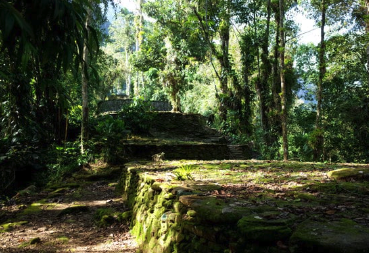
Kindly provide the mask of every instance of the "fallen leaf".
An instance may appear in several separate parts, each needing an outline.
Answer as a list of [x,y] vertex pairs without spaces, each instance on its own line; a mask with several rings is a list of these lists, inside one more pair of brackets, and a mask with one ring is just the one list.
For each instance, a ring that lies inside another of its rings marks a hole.
[[325,212],[326,214],[331,215],[335,214],[336,212],[336,210],[329,210]]
[[277,241],[277,246],[281,249],[288,249],[288,245],[287,247],[282,241]]

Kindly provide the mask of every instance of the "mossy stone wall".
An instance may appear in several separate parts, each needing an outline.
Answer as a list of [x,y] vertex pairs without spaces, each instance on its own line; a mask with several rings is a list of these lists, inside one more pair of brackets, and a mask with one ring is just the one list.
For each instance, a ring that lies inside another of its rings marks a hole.
[[[227,198],[209,193],[221,190],[221,186],[215,183],[191,180],[183,182],[171,179],[173,167],[161,165],[153,166],[143,163],[131,163],[123,172],[119,186],[130,208],[132,232],[140,246],[140,251],[144,253],[167,253],[171,252],[184,253],[196,252],[203,253],[231,253],[277,253],[288,252],[297,253],[330,252],[340,253],[353,252],[369,253],[369,228],[348,219],[338,220],[331,222],[323,219],[319,220],[301,217],[275,205],[266,203],[262,205],[245,200],[234,198]],[[124,221],[128,215],[124,213]]]
[[[192,187],[177,183],[163,182],[139,168],[127,168],[123,174],[120,183],[120,187],[127,202],[132,211],[131,224],[132,228],[131,232],[136,238],[142,252],[158,253],[181,252],[244,252],[245,246],[251,252],[284,252],[271,243],[275,239],[265,239],[262,246],[258,245],[260,237],[249,236],[249,231],[245,227],[252,218],[254,210],[242,208],[227,209],[228,203],[222,200],[208,196],[201,196],[201,186]],[[262,231],[269,231],[268,236],[273,233],[274,228],[283,232],[282,239],[289,236],[291,232],[285,223],[271,224],[264,221]],[[217,188],[217,185],[205,185],[203,189]],[[257,225],[256,230],[261,226]]]

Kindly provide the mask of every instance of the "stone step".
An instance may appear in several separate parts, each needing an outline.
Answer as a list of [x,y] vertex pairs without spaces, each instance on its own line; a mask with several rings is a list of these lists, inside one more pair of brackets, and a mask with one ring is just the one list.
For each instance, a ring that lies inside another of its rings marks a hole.
[[247,159],[247,158],[244,153],[244,146],[238,145],[228,145],[229,157],[229,159],[239,160],[243,160]]

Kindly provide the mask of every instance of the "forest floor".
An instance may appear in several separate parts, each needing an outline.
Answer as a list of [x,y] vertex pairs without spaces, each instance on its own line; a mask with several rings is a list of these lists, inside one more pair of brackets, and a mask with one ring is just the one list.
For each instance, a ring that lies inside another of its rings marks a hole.
[[12,198],[8,205],[2,206],[0,210],[0,253],[11,252],[128,252],[136,252],[137,246],[129,231],[129,224],[119,221],[119,214],[123,213],[126,209],[124,202],[115,191],[115,185],[119,178],[102,177],[96,176],[79,177],[72,182],[67,182],[56,184],[45,189],[37,189],[33,186],[29,187]]
[[[348,220],[355,222],[356,226],[369,227],[369,166],[353,164],[316,164],[312,163],[257,161],[182,161],[172,161],[137,163],[126,164],[125,167],[138,167],[145,175],[154,177],[157,183],[169,183],[196,189],[204,188],[206,190],[195,193],[204,198],[212,197],[236,210],[242,207],[253,208],[274,208],[275,212],[265,212],[266,217],[258,214],[263,219],[276,219],[293,216],[297,223],[307,219],[329,222]],[[128,210],[116,187],[124,166],[112,167],[106,164],[97,164],[70,177],[64,181],[39,189],[32,185],[20,192],[4,205],[0,206],[0,253],[13,252],[137,252],[138,246],[129,232],[130,226],[124,219],[122,214]],[[216,185],[217,189],[207,190],[205,185]],[[224,209],[220,204],[217,208]]]

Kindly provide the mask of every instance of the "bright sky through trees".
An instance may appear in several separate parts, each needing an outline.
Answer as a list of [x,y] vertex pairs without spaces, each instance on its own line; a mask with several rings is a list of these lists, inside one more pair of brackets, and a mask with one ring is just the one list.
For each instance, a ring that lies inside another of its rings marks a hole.
[[[319,43],[320,39],[320,32],[319,28],[315,26],[315,22],[312,20],[305,17],[303,13],[299,12],[295,12],[294,14],[296,23],[300,26],[301,31],[300,32],[301,36],[299,36],[299,40],[300,44],[305,44],[311,42],[316,45]],[[124,7],[133,12],[135,12],[137,8],[136,7],[136,1],[134,0],[115,0],[115,3],[120,7]]]

